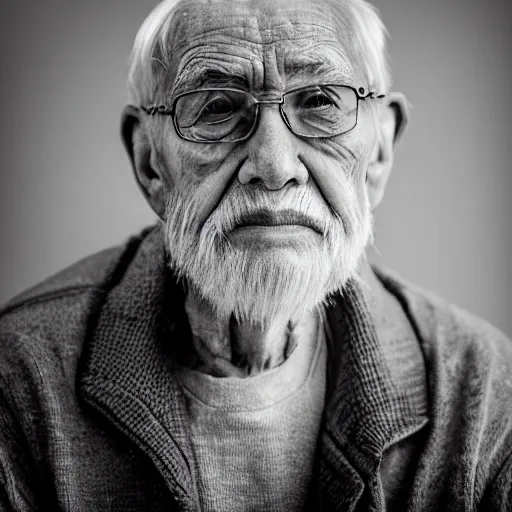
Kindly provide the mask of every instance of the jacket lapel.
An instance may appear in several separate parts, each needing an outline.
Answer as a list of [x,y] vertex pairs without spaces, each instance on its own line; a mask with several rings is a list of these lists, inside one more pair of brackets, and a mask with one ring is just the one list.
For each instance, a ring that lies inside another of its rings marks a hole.
[[332,307],[327,310],[329,337],[328,397],[324,414],[324,428],[319,440],[318,465],[312,497],[317,510],[347,511],[354,510],[363,496],[363,509],[383,509],[382,494],[379,470],[385,449],[422,428],[427,422],[427,402],[425,369],[418,342],[406,318],[397,318],[399,307],[394,308],[382,286],[369,267],[362,276],[348,282],[341,295],[336,298]]
[[183,312],[182,307],[183,300],[181,288],[167,276],[161,229],[157,228],[141,243],[135,256],[126,269],[125,273],[109,292],[99,314],[98,321],[89,341],[84,357],[80,382],[80,391],[85,400],[105,415],[151,459],[164,479],[169,489],[181,505],[183,510],[197,510],[197,500],[192,463],[193,458],[189,438],[188,419],[183,396],[177,382],[173,377],[171,366],[170,326],[177,324]]

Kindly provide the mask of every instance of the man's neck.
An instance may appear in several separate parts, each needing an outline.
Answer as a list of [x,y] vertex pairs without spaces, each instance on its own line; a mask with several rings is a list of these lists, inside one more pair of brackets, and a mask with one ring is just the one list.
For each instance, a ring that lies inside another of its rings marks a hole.
[[289,319],[277,318],[269,325],[264,328],[249,322],[239,323],[232,318],[228,320],[222,320],[217,317],[209,304],[202,300],[190,290],[184,303],[192,335],[192,342],[196,361],[195,368],[211,375],[222,377],[249,377],[279,366],[288,358],[295,348],[301,332],[312,323],[317,323],[317,312],[312,313],[306,318],[294,323]]

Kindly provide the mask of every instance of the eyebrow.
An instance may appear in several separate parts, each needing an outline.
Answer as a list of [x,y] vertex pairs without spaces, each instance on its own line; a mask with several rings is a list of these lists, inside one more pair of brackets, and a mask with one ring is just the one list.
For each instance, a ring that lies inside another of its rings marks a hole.
[[180,80],[175,89],[197,89],[205,87],[232,87],[246,89],[250,88],[248,78],[240,74],[232,73],[227,73],[217,69],[207,69],[197,73],[192,72],[189,76]]
[[315,82],[321,81],[325,82],[328,81],[338,83],[351,83],[353,80],[350,73],[342,72],[339,66],[335,66],[331,63],[327,61],[306,61],[291,61],[285,64],[285,75],[287,79],[308,80],[314,79]]

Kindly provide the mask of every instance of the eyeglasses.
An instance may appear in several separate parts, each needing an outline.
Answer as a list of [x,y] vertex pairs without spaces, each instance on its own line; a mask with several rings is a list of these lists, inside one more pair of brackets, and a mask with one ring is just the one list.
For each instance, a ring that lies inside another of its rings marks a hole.
[[184,140],[201,143],[231,143],[248,139],[253,133],[258,123],[261,105],[279,104],[280,114],[287,127],[296,135],[308,138],[329,138],[347,133],[357,125],[359,101],[385,97],[374,92],[367,92],[364,87],[354,88],[350,86],[325,84],[308,86],[292,89],[282,94],[280,98],[269,100],[259,100],[246,91],[230,88],[208,88],[186,92],[177,96],[170,107],[163,105],[140,108],[148,114],[171,115],[177,132]]

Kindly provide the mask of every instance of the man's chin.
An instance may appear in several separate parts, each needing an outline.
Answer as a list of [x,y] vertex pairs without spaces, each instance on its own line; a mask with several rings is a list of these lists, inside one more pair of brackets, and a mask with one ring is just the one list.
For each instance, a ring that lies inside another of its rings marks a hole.
[[233,247],[215,261],[203,262],[202,268],[187,276],[201,296],[211,304],[219,317],[227,318],[234,316],[237,321],[269,326],[277,318],[293,319],[307,313],[324,300],[329,291],[326,286],[329,280],[331,266],[322,255],[322,250],[308,251],[303,245],[299,250],[281,249],[274,246],[271,252],[261,249],[254,251]]

